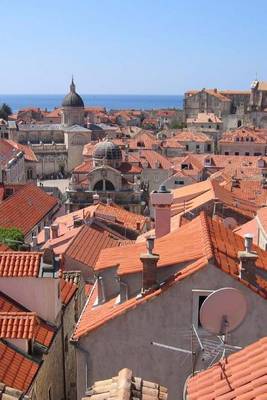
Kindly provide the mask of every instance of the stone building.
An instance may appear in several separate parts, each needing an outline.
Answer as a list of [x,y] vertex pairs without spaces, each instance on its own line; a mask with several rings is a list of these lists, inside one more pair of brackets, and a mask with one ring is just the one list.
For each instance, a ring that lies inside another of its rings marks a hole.
[[219,152],[224,155],[259,156],[265,156],[267,151],[267,129],[258,129],[246,127],[242,127],[235,130],[225,132],[222,137],[219,141]]
[[[267,278],[260,278],[266,267],[266,252],[257,247],[253,248],[256,253],[253,263],[253,275],[249,274],[251,260],[249,251],[239,260],[239,253],[244,247],[243,239],[220,223],[201,215],[165,236],[155,240],[154,247],[152,238],[148,243],[146,252],[145,243],[138,243],[120,248],[102,250],[96,266],[97,281],[74,332],[72,340],[76,349],[78,398],[82,397],[86,391],[94,382],[116,374],[125,365],[147,380],[157,381],[167,387],[170,399],[182,398],[184,383],[192,371],[192,360],[190,356],[151,345],[151,341],[190,350],[192,335],[192,323],[200,337],[217,346],[220,342],[216,336],[208,337],[199,320],[200,307],[204,299],[215,290],[225,287],[232,287],[241,291],[245,297],[250,311],[243,323],[229,337],[230,344],[237,346],[244,346],[266,334],[266,295],[264,289]],[[203,357],[198,358],[195,366],[196,370],[206,368],[215,354],[204,353]],[[198,351],[198,342],[194,337],[193,350]]]
[[[140,182],[136,180],[136,174],[131,164],[123,162],[121,148],[116,144],[107,140],[97,144],[94,149],[89,167],[84,180],[79,182],[79,168],[74,170],[69,189],[67,192],[68,199],[66,203],[70,212],[74,210],[93,203],[96,192],[102,201],[107,201],[107,199],[115,203],[124,207],[130,211],[140,213],[142,210],[142,191],[140,186]],[[141,173],[140,167],[137,172]]]
[[82,162],[82,154],[83,146],[91,141],[91,130],[84,127],[85,122],[84,115],[84,104],[82,99],[76,91],[73,79],[70,86],[70,91],[63,100],[62,104],[62,108],[60,112],[61,119],[61,123],[23,123],[12,126],[9,130],[9,138],[21,144],[26,144],[31,146],[38,159],[37,168],[37,176],[42,177],[60,174],[61,176],[67,174]]

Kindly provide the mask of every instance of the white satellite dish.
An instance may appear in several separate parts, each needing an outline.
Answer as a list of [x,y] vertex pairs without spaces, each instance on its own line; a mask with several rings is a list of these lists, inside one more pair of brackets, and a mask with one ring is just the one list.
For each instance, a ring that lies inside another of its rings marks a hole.
[[213,334],[220,336],[226,335],[234,330],[241,324],[245,317],[247,312],[247,303],[245,297],[239,290],[232,288],[222,288],[210,294],[203,303],[200,310],[200,321],[203,328]]

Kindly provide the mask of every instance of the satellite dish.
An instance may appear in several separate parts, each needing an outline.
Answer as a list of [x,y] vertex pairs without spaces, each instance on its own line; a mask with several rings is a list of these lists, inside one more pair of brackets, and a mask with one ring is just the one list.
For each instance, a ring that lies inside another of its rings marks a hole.
[[233,331],[239,326],[244,319],[247,312],[247,303],[245,297],[239,290],[232,288],[222,288],[210,294],[203,303],[200,310],[200,321],[203,328],[213,334],[221,336]]

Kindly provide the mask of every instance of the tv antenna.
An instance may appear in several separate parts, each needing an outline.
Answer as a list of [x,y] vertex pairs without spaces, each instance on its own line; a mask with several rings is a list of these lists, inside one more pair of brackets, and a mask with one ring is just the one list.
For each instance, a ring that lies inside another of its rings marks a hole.
[[[191,330],[191,349],[186,349],[156,342],[151,342],[152,345],[164,348],[168,350],[174,351],[191,355],[192,365],[192,377],[195,373],[196,364],[201,354],[201,361],[206,364],[205,367],[209,367],[217,361],[225,356],[226,352],[229,352],[242,349],[240,347],[227,344],[227,335],[239,327],[246,315],[247,311],[247,303],[245,298],[239,290],[232,288],[222,288],[211,293],[204,301],[200,309],[200,326],[198,331],[193,323]],[[196,342],[197,348],[193,349]]]

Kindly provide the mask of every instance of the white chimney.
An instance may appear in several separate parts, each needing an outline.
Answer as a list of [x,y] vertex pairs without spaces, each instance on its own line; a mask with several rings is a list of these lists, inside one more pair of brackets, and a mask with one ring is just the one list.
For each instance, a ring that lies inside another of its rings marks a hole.
[[96,192],[93,196],[93,204],[98,204],[100,200],[100,197]]

